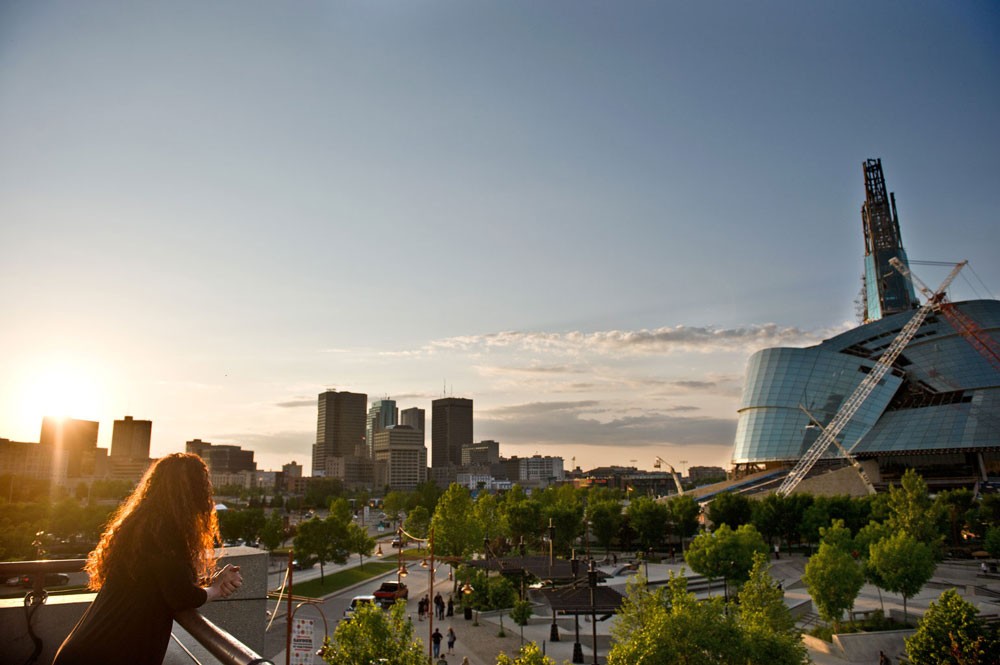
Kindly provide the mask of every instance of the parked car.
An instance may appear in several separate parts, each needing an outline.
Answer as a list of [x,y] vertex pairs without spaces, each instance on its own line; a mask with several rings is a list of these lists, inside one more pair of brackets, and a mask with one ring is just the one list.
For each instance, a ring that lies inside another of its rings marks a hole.
[[[47,573],[44,578],[43,586],[47,588],[50,587],[64,586],[69,584],[69,576],[64,573]],[[32,575],[20,575],[20,576],[8,578],[5,582],[7,586],[19,586],[23,588],[32,588],[34,583]]]
[[344,618],[347,619],[351,618],[359,605],[367,603],[373,604],[377,602],[375,595],[361,595],[353,597],[349,605],[344,611]]
[[403,548],[406,544],[405,539],[401,540],[397,535],[391,542],[391,546],[394,548]]

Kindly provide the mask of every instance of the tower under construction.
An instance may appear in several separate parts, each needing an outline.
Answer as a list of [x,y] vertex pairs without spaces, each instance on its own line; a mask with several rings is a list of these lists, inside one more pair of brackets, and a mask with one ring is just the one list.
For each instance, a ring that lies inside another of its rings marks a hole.
[[887,191],[880,159],[868,159],[863,164],[866,198],[861,210],[865,243],[864,302],[864,322],[868,323],[890,315],[914,309],[919,306],[912,283],[890,265],[890,259],[896,258],[908,266],[905,250],[902,245],[894,194]]

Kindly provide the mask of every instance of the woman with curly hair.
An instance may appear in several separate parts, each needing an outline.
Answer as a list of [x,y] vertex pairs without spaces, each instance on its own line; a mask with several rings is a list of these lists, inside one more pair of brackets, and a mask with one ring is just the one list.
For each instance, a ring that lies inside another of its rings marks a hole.
[[210,479],[204,462],[196,455],[175,453],[160,459],[149,468],[136,488],[114,514],[94,551],[89,554],[85,568],[89,575],[89,586],[99,593],[57,652],[53,665],[102,664],[161,664],[167,648],[175,611],[202,606],[206,601],[228,597],[243,583],[238,567],[228,566],[215,573],[214,545],[219,535]]

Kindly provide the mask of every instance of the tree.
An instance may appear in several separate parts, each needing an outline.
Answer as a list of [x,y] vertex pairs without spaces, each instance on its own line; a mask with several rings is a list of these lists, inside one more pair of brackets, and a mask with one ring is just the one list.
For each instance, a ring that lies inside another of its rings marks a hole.
[[751,521],[752,513],[752,507],[748,498],[742,494],[730,492],[725,492],[718,495],[708,506],[707,517],[715,526],[727,524],[732,530]]
[[554,546],[556,551],[568,554],[573,542],[584,533],[583,522],[584,508],[578,501],[561,499],[543,509],[543,522],[547,525],[551,523],[554,527]]
[[537,644],[533,642],[522,645],[517,656],[513,659],[502,651],[497,657],[496,665],[555,665],[555,661],[543,654]]
[[383,511],[394,523],[398,518],[401,513],[409,511],[411,507],[411,497],[405,493],[398,491],[391,491],[385,495],[383,502]]
[[369,665],[373,663],[383,663],[387,665],[426,665],[427,658],[422,641],[414,636],[412,623],[406,619],[405,604],[397,603],[387,613],[375,604],[363,603],[357,607],[351,619],[338,623],[331,638],[327,639],[319,652],[324,661],[333,665]]
[[734,582],[738,584],[748,579],[754,560],[755,553],[767,554],[767,548],[761,536],[751,524],[745,524],[734,531],[724,522],[716,531],[699,535],[691,543],[684,558],[694,571],[710,578],[724,578],[727,583]]
[[900,531],[873,544],[870,549],[870,561],[882,582],[884,589],[902,595],[904,607],[904,621],[908,621],[907,606],[908,599],[920,591],[933,574],[936,566],[935,554],[931,547],[908,533]]
[[520,627],[520,635],[522,646],[524,641],[523,634],[523,628],[529,621],[533,613],[532,602],[525,600],[516,600],[510,612],[511,619]]
[[482,527],[475,518],[471,496],[468,489],[453,482],[438,501],[431,522],[431,527],[434,532],[435,553],[448,556],[465,556],[482,546]]
[[950,665],[954,663],[965,665],[984,665],[995,662],[994,658],[1000,645],[996,643],[995,637],[989,635],[976,607],[961,598],[953,588],[942,593],[937,600],[931,603],[919,623],[916,632],[906,640],[907,655],[911,662],[926,665]]
[[618,501],[610,500],[590,502],[587,507],[586,517],[590,525],[590,529],[597,541],[598,545],[604,548],[606,553],[610,552],[611,544],[621,528],[622,520],[622,507]]
[[739,600],[738,615],[744,624],[756,626],[763,630],[784,634],[791,634],[798,638],[798,632],[795,627],[795,621],[784,601],[784,592],[768,573],[768,556],[762,553],[755,553],[752,567],[747,581],[740,590],[738,596]]
[[363,568],[364,556],[370,556],[375,546],[375,539],[368,535],[367,529],[353,522],[347,526],[347,539],[349,552],[358,554],[360,561],[360,567]]
[[272,510],[260,532],[261,543],[270,551],[280,547],[286,536],[284,521],[279,511]]
[[430,521],[430,515],[424,506],[418,505],[413,508],[408,514],[403,526],[404,530],[417,538],[427,538]]
[[512,489],[511,495],[504,500],[503,510],[512,540],[516,543],[523,541],[528,542],[543,530],[541,515],[541,505],[537,500],[524,498],[518,499]]
[[743,636],[743,643],[747,651],[747,661],[752,662],[791,665],[801,665],[810,661],[799,631],[795,628],[795,620],[783,600],[784,592],[768,573],[768,559],[766,554],[756,552],[749,578],[740,590],[737,617]]
[[951,545],[957,546],[962,544],[962,532],[973,520],[975,516],[975,498],[973,492],[968,487],[951,490],[945,490],[937,495],[935,503],[938,507],[938,513],[943,517],[943,527],[947,531]]
[[684,663],[688,665],[711,665],[740,662],[738,656],[742,650],[742,642],[739,629],[734,616],[726,613],[722,599],[717,597],[700,603],[686,588],[686,578],[672,575],[666,587],[650,591],[643,582],[629,582],[625,598],[618,612],[618,620],[611,628],[613,643],[607,659],[608,665],[660,665],[664,663]]
[[696,534],[699,526],[699,517],[701,513],[701,508],[695,499],[688,495],[680,495],[667,500],[668,518],[672,525],[674,533],[680,538],[681,552],[685,550],[684,542],[685,538],[691,538]]
[[668,511],[666,505],[658,502],[647,496],[641,496],[631,502],[626,511],[631,526],[635,531],[643,550],[657,546],[668,529]]
[[818,551],[807,562],[803,579],[821,617],[826,621],[835,625],[839,623],[845,611],[851,608],[865,580],[864,570],[845,547],[844,536],[846,530],[841,520],[837,520],[831,529],[827,530]]
[[496,495],[484,492],[477,497],[474,506],[475,519],[481,524],[487,525],[487,535],[494,541],[506,537],[509,533],[506,519]]
[[751,520],[755,527],[761,534],[769,545],[773,544],[776,539],[780,540],[783,529],[782,516],[787,509],[785,497],[776,493],[772,493],[761,499],[752,503]]
[[943,507],[930,499],[926,484],[918,473],[910,468],[904,473],[899,486],[889,486],[889,515],[885,522],[893,532],[904,532],[919,541],[930,545],[935,556],[939,561],[943,554],[942,544],[944,540],[938,528],[939,517]]
[[324,579],[324,564],[328,562],[345,563],[349,551],[346,539],[347,533],[346,526],[335,518],[320,519],[315,517],[299,524],[297,533],[293,544],[297,554],[301,559],[316,557],[321,567],[321,584]]

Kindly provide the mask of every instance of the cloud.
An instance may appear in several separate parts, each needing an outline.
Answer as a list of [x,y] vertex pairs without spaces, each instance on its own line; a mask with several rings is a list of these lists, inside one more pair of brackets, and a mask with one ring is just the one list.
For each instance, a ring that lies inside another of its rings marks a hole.
[[710,445],[731,446],[735,435],[736,419],[676,415],[698,409],[684,405],[662,409],[633,409],[637,415],[616,415],[608,419],[600,419],[600,415],[621,414],[622,408],[613,408],[593,400],[570,402],[537,402],[501,407],[477,413],[476,422],[477,435],[513,444],[562,445],[650,446],[655,445]]
[[775,346],[801,346],[815,344],[840,330],[807,331],[794,327],[782,327],[772,323],[733,328],[701,327],[680,325],[649,330],[622,331],[618,330],[591,332],[528,332],[508,331],[478,335],[452,337],[433,341],[426,348],[431,351],[472,351],[478,349],[495,349],[516,348],[538,352],[547,351],[610,353],[661,353],[684,352],[706,353],[727,352],[744,352]]
[[299,398],[291,400],[277,403],[275,405],[282,408],[290,408],[313,407],[317,407],[317,398],[304,398],[298,399]]

